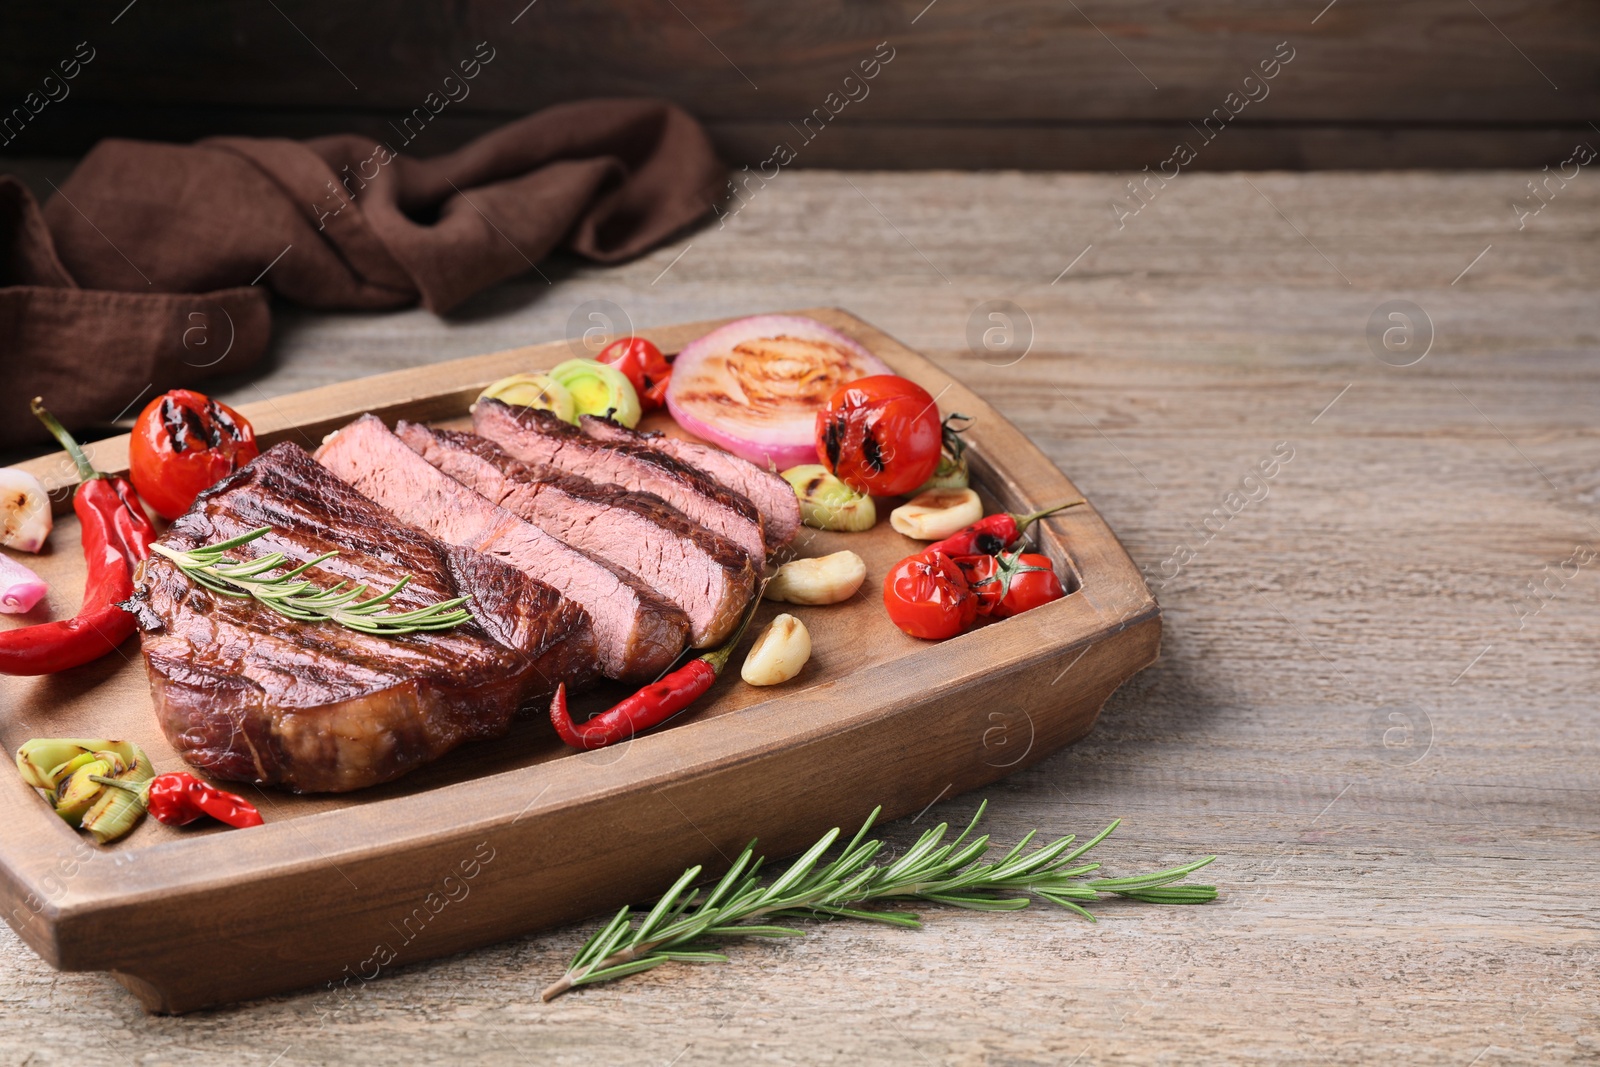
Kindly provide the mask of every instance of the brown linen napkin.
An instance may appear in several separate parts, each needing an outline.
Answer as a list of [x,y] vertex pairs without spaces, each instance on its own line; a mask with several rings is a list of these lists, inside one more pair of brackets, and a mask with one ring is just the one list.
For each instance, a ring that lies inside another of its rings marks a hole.
[[42,211],[19,181],[0,176],[0,434],[0,448],[48,439],[26,406],[37,393],[69,426],[113,418],[143,395],[246,369],[261,358],[270,330],[266,290],[315,308],[397,308],[415,303],[444,314],[487,285],[524,273],[559,244],[599,262],[616,262],[641,253],[707,212],[725,175],[699,123],[673,105],[647,100],[607,100],[559,105],[506,125],[448,154],[423,160],[396,154],[388,145],[350,134],[309,140],[214,138],[190,146],[107,140],[93,148]]

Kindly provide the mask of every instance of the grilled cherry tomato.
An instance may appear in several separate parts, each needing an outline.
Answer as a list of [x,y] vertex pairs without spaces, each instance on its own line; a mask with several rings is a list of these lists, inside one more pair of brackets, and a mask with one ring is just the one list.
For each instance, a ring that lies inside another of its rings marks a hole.
[[942,442],[942,424],[934,398],[918,385],[897,375],[877,375],[850,381],[836,390],[816,418],[816,449],[820,462],[854,489],[876,496],[896,496],[913,492],[931,477],[939,464]]
[[951,557],[962,573],[976,602],[976,610],[978,615],[990,615],[1003,598],[1005,591],[1000,573],[1000,564],[997,557],[986,555],[965,555]]
[[892,621],[907,634],[923,639],[936,640],[954,636],[970,628],[975,621],[978,603],[960,569],[950,557],[941,552],[928,552],[908,557],[892,568],[885,579],[883,590],[885,606]]
[[167,520],[176,519],[189,509],[197,495],[257,456],[259,450],[250,424],[232,408],[197,392],[179,389],[170,391],[147,405],[136,421],[129,445],[130,476],[141,497]]
[[1065,596],[1063,586],[1054,571],[1052,563],[1047,556],[1034,553],[1014,554],[1014,560],[1005,565],[1013,569],[1002,599],[990,612],[995,618],[1007,618]]
[[639,397],[643,410],[648,411],[662,406],[665,402],[665,395],[671,372],[671,366],[655,344],[641,337],[631,337],[612,342],[595,357],[598,362],[613,365],[629,379]]

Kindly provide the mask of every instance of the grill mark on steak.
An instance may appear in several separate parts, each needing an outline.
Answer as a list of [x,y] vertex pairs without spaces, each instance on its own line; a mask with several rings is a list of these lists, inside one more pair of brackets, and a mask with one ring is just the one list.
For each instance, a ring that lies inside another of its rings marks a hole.
[[599,646],[600,665],[607,676],[628,680],[653,679],[670,665],[684,647],[690,628],[688,616],[636,577],[559,540],[436,469],[393,434],[380,420],[368,414],[329,437],[315,455],[335,474],[383,506],[449,544],[461,545],[497,558],[552,586],[585,609],[592,621]]
[[479,435],[436,429],[401,421],[394,433],[428,462],[452,478],[572,546],[594,554],[648,582],[687,613],[695,647],[718,646],[736,626],[754,592],[757,575],[749,556],[737,545],[702,528],[656,496],[597,484],[552,467],[523,464]]
[[600,483],[613,483],[631,490],[654,494],[702,526],[742,547],[758,565],[765,559],[766,549],[759,512],[748,499],[715,481],[711,476],[656,449],[636,445],[598,441],[546,411],[513,407],[494,399],[480,399],[473,407],[473,428],[522,462],[550,465]]
[[471,621],[451,630],[386,638],[352,631],[331,622],[303,623],[288,619],[252,600],[217,595],[193,583],[170,561],[157,554],[141,566],[130,608],[138,622],[158,720],[180,757],[213,777],[281,785],[303,792],[345,791],[388,781],[468,740],[502,736],[524,698],[562,678],[594,673],[594,637],[585,614],[555,591],[498,561],[446,544],[404,524],[333,476],[296,445],[277,445],[205,493],[160,541],[176,549],[190,549],[269,524],[271,532],[229,554],[239,560],[282,551],[290,567],[333,549],[341,553],[305,574],[319,588],[350,578],[380,592],[408,573],[412,580],[390,603],[397,612],[468,594]]
[[798,498],[792,486],[780,476],[741,457],[713,446],[681,439],[657,432],[640,432],[607,418],[585,415],[579,418],[580,429],[585,435],[602,442],[653,448],[704,472],[717,481],[747,498],[760,511],[767,548],[775,549],[791,542],[801,526]]

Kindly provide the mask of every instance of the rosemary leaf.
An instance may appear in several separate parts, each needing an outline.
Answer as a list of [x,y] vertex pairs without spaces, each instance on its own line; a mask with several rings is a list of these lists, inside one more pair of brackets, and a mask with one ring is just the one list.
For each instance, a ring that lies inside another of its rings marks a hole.
[[1150,904],[1181,905],[1207,903],[1217,898],[1216,886],[1178,882],[1212,862],[1214,855],[1165,870],[1138,875],[1084,880],[1101,865],[1076,862],[1118,828],[1119,819],[1082,844],[1070,835],[1028,850],[1038,835],[1033,830],[996,862],[981,862],[990,847],[987,834],[968,841],[986,810],[986,801],[961,833],[946,844],[947,823],[928,830],[901,857],[880,867],[871,863],[884,849],[884,841],[865,839],[881,809],[875,810],[831,864],[818,865],[840,836],[837,828],[826,834],[766,887],[757,875],[763,862],[750,845],[704,897],[690,888],[702,871],[698,866],[685,871],[637,926],[626,906],[581,947],[562,977],[542,991],[546,1002],[577,987],[614,980],[670,962],[724,962],[727,957],[704,946],[705,939],[803,936],[805,931],[760,920],[860,920],[920,929],[919,916],[909,912],[861,907],[875,900],[913,900],[983,911],[1012,911],[1026,908],[1033,897],[1095,921],[1083,904],[1111,895]]
[[262,537],[272,529],[264,526],[223,541],[189,550],[176,550],[155,542],[150,549],[172,561],[193,582],[217,594],[241,599],[252,598],[280,615],[301,622],[331,621],[351,630],[384,637],[398,637],[414,633],[447,630],[471,619],[464,606],[471,597],[458,597],[400,613],[379,613],[381,609],[412,581],[406,574],[387,590],[363,599],[370,586],[343,581],[327,589],[319,589],[300,578],[306,571],[338,554],[330,551],[276,575],[269,575],[287,562],[283,553],[273,552],[251,560],[231,561],[223,553]]

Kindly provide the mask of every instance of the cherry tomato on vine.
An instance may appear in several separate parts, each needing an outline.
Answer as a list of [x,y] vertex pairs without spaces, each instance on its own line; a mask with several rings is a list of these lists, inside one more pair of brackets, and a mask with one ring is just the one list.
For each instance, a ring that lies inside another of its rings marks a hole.
[[987,613],[997,618],[1007,618],[1065,596],[1064,589],[1048,556],[1035,553],[1007,553],[997,557],[971,557],[988,560],[994,567],[994,576],[977,595],[993,598]]
[[611,343],[596,356],[598,362],[613,365],[629,379],[639,397],[642,409],[646,411],[661,407],[665,402],[665,395],[671,372],[671,365],[655,344],[641,337],[629,337]]
[[953,561],[961,571],[976,602],[976,610],[978,615],[990,615],[1006,593],[1000,573],[1000,560],[994,556],[978,554],[951,557]]
[[931,477],[939,464],[942,444],[942,423],[933,397],[915,383],[895,375],[875,375],[850,382],[836,389],[816,418],[816,450],[822,465],[858,491],[877,496],[896,496],[913,492]]
[[151,401],[138,416],[129,443],[130,476],[140,496],[165,518],[172,521],[186,512],[200,493],[257,456],[259,451],[251,425],[235,410],[193,390],[173,390]]
[[914,637],[935,640],[951,637],[971,628],[977,613],[977,599],[973,596],[961,571],[950,557],[939,551],[911,556],[901,561],[886,575],[883,591],[885,606],[891,620],[904,632]]

